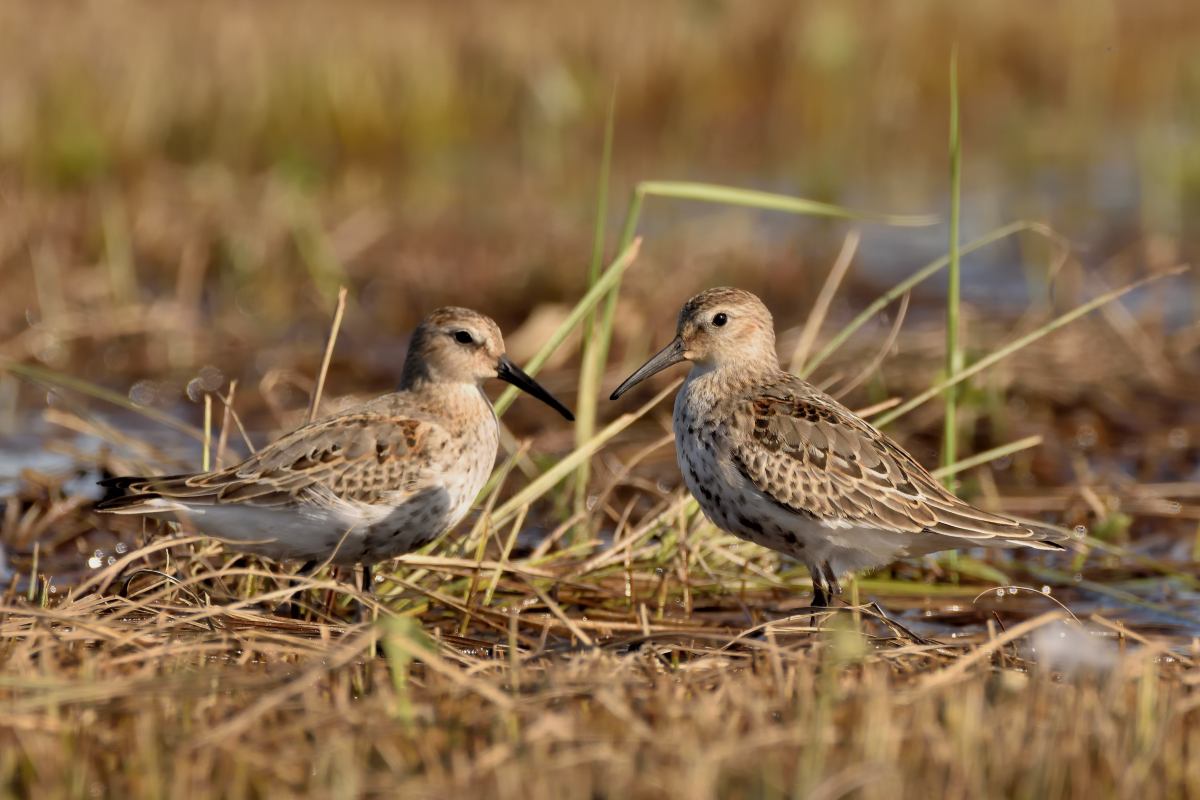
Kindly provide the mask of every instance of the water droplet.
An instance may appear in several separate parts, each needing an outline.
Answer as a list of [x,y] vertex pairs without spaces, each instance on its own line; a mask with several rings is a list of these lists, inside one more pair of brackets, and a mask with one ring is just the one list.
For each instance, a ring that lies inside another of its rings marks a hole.
[[134,384],[129,391],[129,397],[132,402],[139,405],[152,405],[156,402],[159,393],[156,385],[153,381],[147,380],[142,380]]
[[1005,596],[1005,589],[1002,587],[996,589],[996,596],[1002,598]]
[[97,556],[92,556],[94,557],[89,558],[87,563],[90,569],[97,569],[101,567],[102,563],[101,559]]
[[1041,592],[1045,595],[1051,595],[1051,586],[1047,585],[1042,585]]
[[111,566],[112,565],[116,562],[116,558],[113,556],[109,556],[106,561],[106,564]]
[[211,365],[206,365],[199,370],[198,377],[204,390],[211,392],[218,390],[222,385],[224,381],[224,376],[220,369]]
[[128,550],[128,545],[123,542],[118,542],[115,547],[115,551],[119,554],[125,554]]
[[1077,583],[1081,582],[1083,579],[1082,573],[1075,573],[1072,577],[1073,581]]
[[93,556],[98,559],[101,559],[105,555],[103,550],[98,549],[93,552]]
[[1076,539],[1082,540],[1082,539],[1086,538],[1088,532],[1086,527],[1083,524],[1075,526],[1073,533]]
[[1009,595],[1016,595],[1018,591],[1018,587],[1014,586],[1010,586],[1009,588],[1008,586],[1008,591]]

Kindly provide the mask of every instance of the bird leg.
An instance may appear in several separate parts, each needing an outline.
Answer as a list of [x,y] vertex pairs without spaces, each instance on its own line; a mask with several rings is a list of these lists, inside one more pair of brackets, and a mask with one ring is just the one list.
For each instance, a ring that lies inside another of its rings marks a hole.
[[[366,562],[362,564],[362,579],[360,590],[364,596],[374,597],[374,584],[372,566]],[[357,624],[370,621],[372,617],[366,603],[356,598],[355,602],[354,621]]]
[[843,591],[837,576],[832,569],[830,563],[827,561],[822,564],[821,569],[824,581],[831,595],[836,596],[840,596]]
[[[291,619],[298,620],[302,618],[303,614],[303,609],[301,603],[297,602],[294,595],[291,599],[287,600],[281,608],[284,616]],[[293,574],[293,577],[311,578],[324,562],[316,559],[312,559],[305,562],[298,571]]]
[[813,587],[813,593],[810,602],[810,607],[815,608],[824,608],[828,607],[830,599],[826,576],[824,570],[814,565],[808,565]]

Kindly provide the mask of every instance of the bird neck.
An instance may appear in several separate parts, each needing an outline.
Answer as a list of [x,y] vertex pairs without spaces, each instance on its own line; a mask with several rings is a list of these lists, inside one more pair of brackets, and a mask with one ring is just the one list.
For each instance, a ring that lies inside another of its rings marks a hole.
[[482,395],[482,389],[478,382],[459,378],[451,378],[438,369],[427,359],[411,355],[406,359],[398,387],[400,391],[416,395],[434,397],[442,396],[448,399],[459,396],[470,397]]
[[401,385],[399,394],[405,397],[417,407],[429,410],[432,413],[464,421],[494,419],[494,412],[487,396],[479,385],[473,382],[417,380]]
[[701,382],[706,386],[722,392],[736,391],[751,386],[767,382],[779,375],[782,371],[776,358],[752,358],[752,359],[702,363],[694,363],[687,379],[688,383]]

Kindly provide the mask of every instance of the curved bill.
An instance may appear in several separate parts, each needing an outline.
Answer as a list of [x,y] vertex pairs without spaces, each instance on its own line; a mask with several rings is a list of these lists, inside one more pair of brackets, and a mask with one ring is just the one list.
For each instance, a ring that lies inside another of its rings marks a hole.
[[574,421],[574,416],[571,411],[531,377],[513,363],[506,355],[501,355],[497,367],[497,378],[513,385],[548,405],[557,411],[569,421]]
[[626,379],[610,396],[610,400],[616,400],[634,386],[655,374],[673,365],[685,360],[683,341],[677,336],[673,341],[652,357],[642,366]]

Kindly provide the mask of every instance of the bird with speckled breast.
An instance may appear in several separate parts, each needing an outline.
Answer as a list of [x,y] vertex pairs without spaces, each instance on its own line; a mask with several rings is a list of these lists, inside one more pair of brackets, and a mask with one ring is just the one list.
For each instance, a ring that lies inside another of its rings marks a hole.
[[120,477],[101,481],[111,496],[97,505],[97,511],[186,520],[191,527],[238,550],[278,559],[344,565],[363,564],[368,573],[372,565],[419,548],[461,522],[492,471],[499,440],[498,420],[480,384],[493,377],[517,386],[572,420],[572,412],[507,358],[500,329],[491,318],[466,308],[448,307],[434,311],[420,323],[411,340],[398,391],[297,428],[235,466],[201,473],[152,477]]
[[969,546],[1062,550],[1063,535],[976,508],[953,495],[903,448],[827,394],[781,368],[776,353],[773,317],[758,297],[740,289],[725,287],[706,290],[687,301],[679,314],[675,338],[621,384],[610,397],[615,400],[643,380],[675,364],[690,361],[691,369],[676,397],[673,420],[678,462],[686,484],[709,519],[719,528],[804,562],[813,578],[813,606],[822,607],[841,591],[840,578],[853,571],[877,568],[903,557]]

